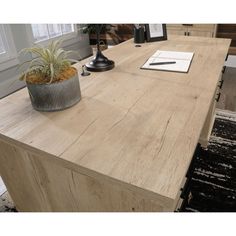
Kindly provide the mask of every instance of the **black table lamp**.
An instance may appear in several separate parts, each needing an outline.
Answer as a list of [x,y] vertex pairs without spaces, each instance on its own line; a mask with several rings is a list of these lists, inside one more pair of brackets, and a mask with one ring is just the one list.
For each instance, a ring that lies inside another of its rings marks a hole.
[[97,44],[97,50],[96,55],[90,62],[85,65],[87,70],[90,71],[96,72],[100,72],[109,70],[113,69],[115,64],[114,61],[110,60],[102,54],[100,47],[100,34],[102,26],[101,24],[96,24],[96,28]]

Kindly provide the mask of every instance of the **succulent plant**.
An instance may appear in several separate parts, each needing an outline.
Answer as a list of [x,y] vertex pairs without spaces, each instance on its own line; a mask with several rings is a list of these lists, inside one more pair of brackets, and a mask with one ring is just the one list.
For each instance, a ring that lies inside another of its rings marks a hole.
[[25,62],[19,66],[27,65],[27,69],[23,73],[19,79],[27,81],[27,78],[33,75],[34,76],[40,77],[43,83],[51,83],[55,82],[60,74],[67,69],[71,67],[71,62],[79,62],[72,59],[68,59],[68,55],[72,53],[72,51],[66,51],[60,47],[62,42],[63,41],[57,40],[51,42],[48,46],[44,47],[39,45],[29,48],[22,49],[20,53],[29,53],[32,55],[32,59]]

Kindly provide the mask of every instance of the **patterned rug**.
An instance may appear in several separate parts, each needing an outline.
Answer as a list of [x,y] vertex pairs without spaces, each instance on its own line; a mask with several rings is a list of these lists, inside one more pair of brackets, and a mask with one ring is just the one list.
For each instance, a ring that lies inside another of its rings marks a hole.
[[[236,212],[236,113],[218,110],[212,133],[208,147],[206,150],[200,148],[193,166],[192,177],[188,186],[189,192],[189,196],[188,200],[185,200],[183,205],[181,211],[186,212]],[[0,211],[5,212],[15,212],[16,210],[12,201],[8,193],[6,191],[0,198]]]
[[192,177],[189,183],[189,200],[184,201],[183,207],[180,211],[187,212],[236,212],[236,112],[229,112],[218,110],[209,144],[206,150],[200,148],[194,163]]
[[17,211],[11,198],[9,194],[7,193],[9,192],[6,192],[0,196],[0,212],[17,212]]

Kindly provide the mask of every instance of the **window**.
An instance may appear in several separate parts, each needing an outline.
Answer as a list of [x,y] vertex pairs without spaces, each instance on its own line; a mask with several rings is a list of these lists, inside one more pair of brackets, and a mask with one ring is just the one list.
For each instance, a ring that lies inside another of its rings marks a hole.
[[[12,37],[11,31],[10,31],[9,27],[3,24],[0,24],[0,63],[5,63],[5,62],[16,58],[16,52],[14,44]],[[1,70],[2,69],[0,65],[0,72]]]
[[6,38],[6,35],[3,25],[0,25],[0,58],[1,62],[2,60],[7,58],[8,54],[8,46]]
[[48,40],[54,38],[59,37],[70,34],[76,31],[73,24],[31,24],[32,31],[34,40],[34,42],[40,42]]
[[1,34],[0,37],[0,54],[4,54],[6,52],[3,41],[2,36]]

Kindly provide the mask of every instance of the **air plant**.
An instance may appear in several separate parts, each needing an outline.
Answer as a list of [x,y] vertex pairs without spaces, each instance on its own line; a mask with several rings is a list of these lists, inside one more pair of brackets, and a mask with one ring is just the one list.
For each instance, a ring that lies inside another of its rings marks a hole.
[[70,67],[72,62],[78,62],[77,60],[69,59],[67,58],[73,51],[66,51],[60,47],[62,42],[61,40],[56,40],[51,42],[48,46],[44,47],[39,45],[29,48],[21,49],[20,54],[25,53],[23,54],[30,53],[33,59],[27,61],[20,65],[20,67],[27,64],[27,69],[23,73],[19,79],[27,81],[27,77],[32,75],[37,76],[41,78],[42,82],[47,83],[51,83],[55,82],[62,71],[64,71]]

